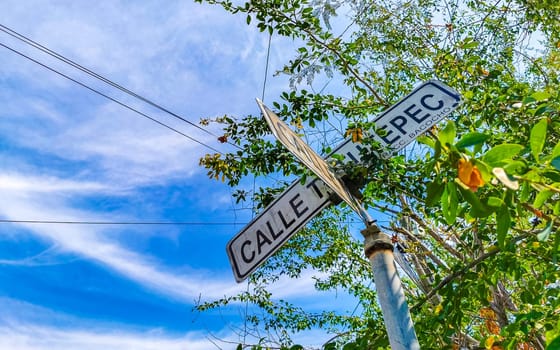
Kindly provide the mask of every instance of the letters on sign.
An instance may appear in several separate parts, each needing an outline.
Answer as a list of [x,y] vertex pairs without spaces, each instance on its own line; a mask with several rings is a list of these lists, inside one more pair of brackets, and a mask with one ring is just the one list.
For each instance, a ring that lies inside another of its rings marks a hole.
[[407,145],[413,140],[441,120],[457,107],[461,101],[461,97],[455,91],[448,87],[437,81],[429,81],[416,89],[406,97],[386,111],[380,116],[374,120],[377,128],[382,131],[381,135],[375,134],[372,136],[386,148],[381,155],[382,158],[387,158]]

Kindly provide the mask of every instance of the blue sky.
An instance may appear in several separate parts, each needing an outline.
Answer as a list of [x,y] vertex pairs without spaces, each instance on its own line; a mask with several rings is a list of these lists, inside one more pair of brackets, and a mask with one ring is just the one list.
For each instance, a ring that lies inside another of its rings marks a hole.
[[[234,205],[229,187],[207,178],[205,170],[198,166],[198,158],[213,151],[84,88],[7,49],[0,46],[0,220],[139,222],[185,222],[191,225],[99,225],[0,223],[0,349],[227,349],[236,347],[217,339],[236,342],[239,338],[234,328],[243,324],[243,306],[201,314],[191,311],[196,299],[210,300],[245,289],[247,284],[236,284],[225,251],[226,242],[251,219],[251,212]],[[3,0],[0,5],[0,24],[15,31],[161,105],[196,124],[203,117],[259,113],[253,98],[262,96],[268,37],[246,25],[244,16],[230,16],[219,8],[182,1],[65,1]],[[156,119],[209,146],[225,152],[229,149],[212,136],[93,78],[0,31],[0,42]],[[281,280],[271,288],[276,297],[300,301],[311,308],[321,308],[313,296],[312,271],[296,282]],[[273,36],[265,101],[289,85],[286,78],[271,78],[296,45]],[[301,337],[302,343],[319,341],[313,332]],[[220,130],[211,124],[207,130],[219,136]]]

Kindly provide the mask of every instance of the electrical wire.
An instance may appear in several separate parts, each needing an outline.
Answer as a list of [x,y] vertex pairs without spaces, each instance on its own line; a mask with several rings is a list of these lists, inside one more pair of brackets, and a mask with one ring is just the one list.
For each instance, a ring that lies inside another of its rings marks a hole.
[[263,85],[261,101],[263,101],[264,103],[265,97],[265,93],[267,81],[267,77],[269,68],[270,52],[271,46],[271,41],[272,35],[273,34],[269,33],[268,43],[267,50],[265,68]]
[[[114,87],[121,91],[142,101],[157,109],[170,115],[212,136],[217,137],[216,135],[206,129],[173,112],[157,103],[132,91],[125,87],[81,65],[57,52],[52,50],[14,30],[0,23],[0,31],[1,31],[35,48],[69,65],[91,76],[104,82],[109,85]],[[233,144],[234,146],[238,147],[237,145]]]
[[154,118],[128,105],[81,82],[51,67],[28,56],[23,53],[4,44],[0,42],[0,46],[1,46],[41,66],[46,69],[63,77],[95,93],[109,100],[154,122],[201,145],[217,153],[222,154],[219,150],[196,139]]
[[172,225],[195,226],[226,226],[245,225],[248,223],[215,222],[178,222],[156,221],[146,221],[142,222],[130,221],[71,221],[49,220],[20,220],[0,219],[0,223],[14,223],[37,224],[53,224],[76,225]]

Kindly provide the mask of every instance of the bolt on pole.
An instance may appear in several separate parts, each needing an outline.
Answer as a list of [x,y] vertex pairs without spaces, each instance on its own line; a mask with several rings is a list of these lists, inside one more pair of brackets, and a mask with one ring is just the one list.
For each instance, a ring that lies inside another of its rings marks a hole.
[[393,252],[393,245],[390,238],[385,234],[381,232],[377,225],[371,224],[366,227],[366,229],[361,232],[365,239],[364,246],[365,254],[370,261],[372,268],[377,292],[390,344],[392,350],[415,350],[420,348],[402,286],[402,284],[397,272]]

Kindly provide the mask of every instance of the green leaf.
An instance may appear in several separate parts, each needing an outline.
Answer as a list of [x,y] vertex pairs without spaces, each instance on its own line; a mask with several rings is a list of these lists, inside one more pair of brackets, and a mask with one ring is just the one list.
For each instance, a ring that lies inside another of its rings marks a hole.
[[492,167],[497,167],[501,165],[506,161],[510,159],[520,153],[525,147],[521,145],[517,144],[501,144],[494,147],[488,151],[486,153],[482,158],[482,160]]
[[560,171],[560,156],[559,156],[552,159],[551,164],[556,170]]
[[505,240],[511,224],[511,218],[508,207],[504,205],[496,212],[497,236],[497,240],[499,248],[505,248]]
[[358,350],[358,346],[355,343],[351,342],[353,343],[348,343],[344,345],[342,349],[345,350]]
[[462,48],[465,49],[471,49],[476,48],[479,44],[478,42],[469,37],[470,38],[466,38],[462,43]]
[[463,186],[458,186],[459,189],[463,197],[471,206],[470,215],[475,218],[482,218],[487,217],[493,213],[497,209],[488,205],[480,200],[477,195],[470,190],[462,187]]
[[525,173],[527,169],[527,164],[523,161],[517,160],[506,163],[503,167],[507,174],[517,175]]
[[460,140],[457,142],[455,146],[460,149],[468,147],[482,143],[485,141],[490,138],[490,136],[485,134],[476,132],[471,132],[473,133],[468,133],[462,136]]
[[536,110],[535,109],[533,115],[536,116],[538,116],[546,112],[550,112],[555,110],[554,109],[550,107],[547,103],[543,103],[545,104],[541,104]]
[[249,14],[246,19],[247,26],[248,25],[251,23],[251,17]]
[[439,140],[442,145],[445,146],[448,144],[453,144],[456,134],[456,129],[455,124],[453,121],[449,121],[444,128],[440,130],[438,137]]
[[552,251],[554,255],[553,256],[553,263],[557,264],[557,258],[560,245],[560,232],[558,232],[555,234],[555,238]]
[[500,198],[496,197],[489,197],[487,202],[488,206],[494,207],[499,208],[497,207],[501,207],[504,205],[504,201]]
[[442,183],[434,181],[430,182],[427,186],[427,195],[426,200],[425,202],[427,207],[429,207],[433,206],[440,201],[442,195],[444,191],[445,187]]
[[548,123],[546,118],[543,118],[532,128],[530,138],[530,145],[533,156],[538,162],[539,156],[542,151],[545,142]]
[[537,239],[542,242],[546,241],[549,238],[552,231],[553,223],[552,219],[551,221],[548,222],[546,226],[541,232],[537,234]]
[[418,142],[426,145],[432,148],[432,149],[435,148],[435,142],[432,138],[425,135],[421,135],[416,139],[417,141]]
[[543,190],[539,192],[535,198],[534,203],[533,201],[533,206],[538,209],[538,208],[542,207],[542,206],[554,193],[553,191],[549,190]]
[[542,101],[548,99],[550,96],[550,94],[546,92],[542,91],[540,91],[532,94],[531,97],[536,101]]
[[455,223],[456,219],[458,203],[457,194],[457,186],[451,182],[446,185],[441,197],[442,211],[447,224],[451,225],[451,224]]
[[558,157],[559,155],[560,157],[560,142],[556,144],[552,152],[552,153],[551,157],[554,158]]
[[560,336],[558,336],[551,341],[546,348],[546,350],[560,350]]

